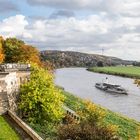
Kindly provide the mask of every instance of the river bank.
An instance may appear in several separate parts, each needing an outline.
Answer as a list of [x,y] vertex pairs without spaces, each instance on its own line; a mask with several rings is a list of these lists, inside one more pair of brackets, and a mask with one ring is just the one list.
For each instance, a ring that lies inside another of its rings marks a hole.
[[[114,125],[118,127],[118,132],[117,130],[118,136],[119,136],[123,139],[121,140],[128,140],[132,139],[134,140],[138,140],[139,136],[139,134],[138,130],[140,126],[140,123],[136,121],[123,116],[118,113],[115,113],[109,110],[98,105],[95,105],[98,107],[99,111],[104,111],[106,115],[105,114],[104,122],[103,126],[105,124]],[[79,98],[80,97],[75,96],[72,94],[67,92],[62,89],[62,93],[65,97],[66,98],[65,101],[65,105],[67,106],[71,109],[75,111],[79,111],[79,106],[83,107],[83,99]]]
[[112,66],[110,67],[95,67],[89,68],[86,70],[93,72],[102,73],[106,74],[119,76],[124,77],[133,78],[140,79],[140,67],[128,66],[116,66],[112,67]]
[[[64,69],[60,69],[56,70],[55,75],[55,84],[65,88],[64,89],[68,92],[63,91],[66,97],[65,104],[71,109],[76,111],[78,105],[81,104],[81,100],[88,99],[89,99],[102,110],[105,110],[106,114],[104,121],[104,122],[108,124],[117,125],[118,127],[118,133],[121,138],[122,136],[122,140],[128,140],[132,139],[134,140],[138,140],[138,130],[140,126],[139,121],[140,123],[140,107],[139,109],[140,93],[139,95],[140,89],[134,84],[134,80],[129,78],[124,78],[122,77],[103,74],[91,72],[87,71],[86,68],[62,68]],[[114,84],[118,84],[122,85],[125,89],[129,90],[129,92],[128,96],[118,95],[119,94],[112,95],[114,94],[105,93],[95,88],[95,83],[103,81],[106,77],[107,75],[108,77],[110,82],[113,82]],[[131,119],[128,118],[133,118]]]

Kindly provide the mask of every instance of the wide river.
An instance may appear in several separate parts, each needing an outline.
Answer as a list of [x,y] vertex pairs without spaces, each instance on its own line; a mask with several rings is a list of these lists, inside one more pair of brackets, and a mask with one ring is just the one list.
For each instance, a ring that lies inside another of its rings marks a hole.
[[[85,68],[64,68],[60,69],[57,69],[55,75],[55,82],[56,84],[65,88],[65,90],[75,95],[85,99],[89,99],[95,103],[107,108],[115,112],[118,112],[124,115],[134,119],[140,121],[140,88],[137,87],[134,83],[134,79],[119,77],[120,76],[115,76],[103,74],[95,73],[87,71]],[[100,82],[105,81],[105,78],[108,77],[110,83],[122,85],[125,89],[127,89],[129,94],[127,95],[113,94],[109,93],[105,93],[105,92],[95,88],[95,86],[94,86],[96,82]]]

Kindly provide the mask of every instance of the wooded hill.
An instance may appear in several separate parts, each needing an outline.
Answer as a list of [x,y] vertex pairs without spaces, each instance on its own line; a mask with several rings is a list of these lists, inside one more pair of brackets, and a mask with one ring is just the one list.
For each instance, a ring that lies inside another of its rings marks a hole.
[[46,60],[52,62],[56,68],[67,67],[85,67],[100,66],[104,66],[121,65],[131,65],[135,62],[134,61],[130,61],[124,60],[114,57],[102,56],[104,55],[90,54],[77,52],[69,51],[59,51],[47,50],[45,51],[41,51],[41,55],[43,60],[46,61]]

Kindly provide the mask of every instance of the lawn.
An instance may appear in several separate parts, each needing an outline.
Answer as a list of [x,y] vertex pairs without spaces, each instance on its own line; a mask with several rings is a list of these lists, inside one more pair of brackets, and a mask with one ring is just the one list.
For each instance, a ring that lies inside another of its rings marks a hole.
[[1,115],[0,117],[0,140],[20,140],[19,135],[18,137],[18,133],[17,135],[16,133],[5,120]]
[[130,66],[112,66],[110,67],[95,67],[87,69],[90,71],[96,72],[109,74],[122,76],[127,77],[136,78],[140,78],[140,67]]
[[[105,115],[106,113],[104,120],[104,124],[117,125],[118,127],[118,134],[122,139],[123,140],[138,140],[139,138],[139,133],[138,131],[140,127],[140,123],[136,121],[123,116],[117,113],[115,113],[111,111],[100,106],[98,106],[99,110],[101,110],[105,111]],[[83,105],[82,101],[83,100],[67,92],[63,91],[63,95],[66,97],[65,101],[65,105],[69,107],[69,108],[74,110],[75,111],[79,111],[77,110],[79,105],[81,106]]]

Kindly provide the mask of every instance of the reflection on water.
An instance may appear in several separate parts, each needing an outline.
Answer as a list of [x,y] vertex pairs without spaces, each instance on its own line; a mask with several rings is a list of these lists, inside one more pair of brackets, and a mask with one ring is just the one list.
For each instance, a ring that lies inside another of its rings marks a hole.
[[[85,99],[89,99],[93,101],[95,103],[103,106],[113,111],[118,112],[129,117],[137,120],[140,121],[140,89],[134,84],[134,80],[129,78],[125,78],[117,76],[108,75],[104,74],[100,74],[87,71],[86,70],[85,68],[62,68],[64,69],[60,69],[56,70],[56,77],[55,82],[56,84],[65,88],[65,90],[78,96]],[[123,95],[107,93],[96,88],[94,86],[96,82],[100,82],[105,81],[105,78],[108,77],[109,81],[109,83],[118,84],[127,89],[129,94],[127,95]]]

